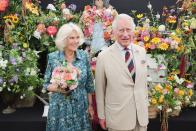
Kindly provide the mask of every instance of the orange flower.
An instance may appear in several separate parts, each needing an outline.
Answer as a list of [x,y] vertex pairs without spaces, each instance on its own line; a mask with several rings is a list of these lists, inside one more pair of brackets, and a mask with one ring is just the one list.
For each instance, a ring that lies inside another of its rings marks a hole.
[[110,39],[111,37],[110,38],[110,33],[106,31],[105,33],[104,31],[104,38],[106,41]]
[[65,77],[63,78],[67,81],[68,80],[72,80],[72,78],[71,73],[66,73]]

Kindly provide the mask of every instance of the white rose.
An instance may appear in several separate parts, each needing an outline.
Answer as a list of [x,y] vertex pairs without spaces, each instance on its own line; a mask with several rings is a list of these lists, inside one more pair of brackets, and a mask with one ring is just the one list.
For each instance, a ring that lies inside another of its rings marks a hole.
[[161,25],[158,27],[158,31],[163,32],[164,32],[166,28],[165,25]]

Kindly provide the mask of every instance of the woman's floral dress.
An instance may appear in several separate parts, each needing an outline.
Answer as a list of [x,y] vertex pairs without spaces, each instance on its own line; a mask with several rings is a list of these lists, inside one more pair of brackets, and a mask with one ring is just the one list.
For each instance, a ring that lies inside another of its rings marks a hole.
[[[59,93],[53,93],[50,95],[49,110],[48,114],[46,130],[49,131],[92,131],[89,118],[87,110],[88,106],[88,101],[87,94],[90,93],[94,92],[94,89],[93,78],[87,54],[83,51],[79,50],[77,50],[75,59],[72,64],[77,68],[81,70],[80,78],[79,79],[78,83],[78,87],[72,91],[68,97],[65,97],[63,94]],[[44,78],[44,87],[47,88],[48,84],[50,84],[51,75],[53,70],[56,66],[62,65],[65,60],[64,52],[60,51],[55,51],[57,52],[50,53],[48,56],[48,62]]]

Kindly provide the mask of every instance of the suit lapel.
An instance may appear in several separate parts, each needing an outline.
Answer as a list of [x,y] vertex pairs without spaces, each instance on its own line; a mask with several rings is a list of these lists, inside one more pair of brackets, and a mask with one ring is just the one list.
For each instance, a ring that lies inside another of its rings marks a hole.
[[115,43],[112,45],[112,49],[110,50],[112,50],[112,54],[113,58],[114,59],[118,62],[116,63],[119,63],[121,67],[125,72],[128,76],[129,77],[130,77],[133,82],[133,80],[131,76],[127,66],[126,63],[125,63],[123,58],[121,54],[120,55],[120,50],[117,45],[117,43]]
[[133,46],[135,45],[132,45],[132,52],[134,61],[135,71],[136,75],[135,82],[138,81],[139,75],[140,77],[140,72],[141,68],[141,66],[140,68],[141,64],[140,61],[141,63],[140,51]]

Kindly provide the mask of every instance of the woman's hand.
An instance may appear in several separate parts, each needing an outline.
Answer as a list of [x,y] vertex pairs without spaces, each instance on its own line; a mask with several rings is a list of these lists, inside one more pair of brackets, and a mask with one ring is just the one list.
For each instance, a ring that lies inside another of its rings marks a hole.
[[56,84],[49,84],[47,90],[51,92],[58,92],[58,85]]
[[88,107],[88,111],[91,121],[94,117],[94,110],[92,105],[89,105]]

